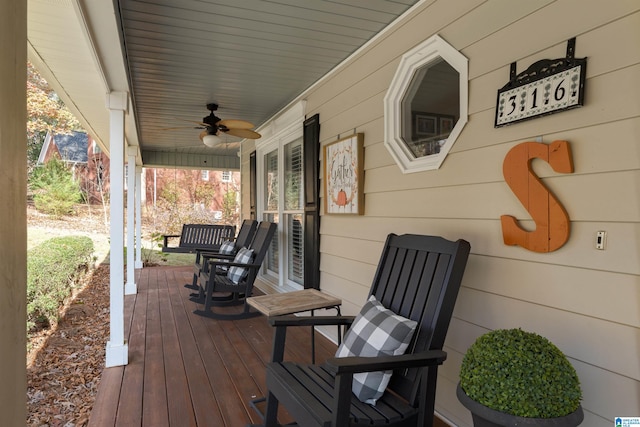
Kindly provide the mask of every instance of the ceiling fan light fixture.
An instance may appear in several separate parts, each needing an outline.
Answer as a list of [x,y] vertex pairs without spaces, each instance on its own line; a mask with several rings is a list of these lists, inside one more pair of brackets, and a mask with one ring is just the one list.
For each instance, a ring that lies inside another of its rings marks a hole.
[[211,147],[211,148],[216,146],[222,142],[222,138],[221,138],[214,134],[208,134],[204,136],[203,137],[203,142],[206,146]]

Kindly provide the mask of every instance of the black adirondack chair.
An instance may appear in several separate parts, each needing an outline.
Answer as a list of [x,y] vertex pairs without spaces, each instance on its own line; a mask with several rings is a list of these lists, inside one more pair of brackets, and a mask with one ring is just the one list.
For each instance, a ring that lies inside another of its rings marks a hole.
[[[209,269],[200,271],[199,280],[199,294],[190,300],[204,304],[204,309],[193,311],[199,315],[220,319],[241,319],[259,315],[259,312],[251,311],[249,306],[246,302],[246,298],[251,296],[254,282],[256,278],[272,239],[277,229],[277,224],[266,221],[262,221],[258,226],[250,246],[253,251],[253,260],[249,263],[240,263],[233,261],[212,258],[209,262]],[[223,266],[228,268],[241,267],[248,269],[248,274],[236,284],[228,277],[226,272],[221,272],[218,266]],[[213,311],[214,306],[227,306],[245,304],[241,313],[221,313]],[[226,294],[222,296],[213,296],[214,292]]]
[[[390,234],[387,239],[370,292],[385,307],[397,314],[419,322],[406,353],[398,356],[332,358],[322,365],[306,365],[283,361],[286,330],[288,326],[320,324],[350,324],[352,317],[307,317],[283,316],[270,319],[270,323],[276,327],[274,340],[273,361],[267,365],[266,378],[268,391],[265,416],[265,426],[276,426],[277,403],[282,403],[300,426],[342,427],[347,426],[432,426],[433,421],[437,368],[447,357],[442,349],[470,249],[469,243],[461,239],[455,242],[432,236]],[[374,406],[362,402],[351,392],[354,373],[393,370],[393,374],[385,392]]]
[[[191,284],[186,284],[185,287],[196,290],[199,290],[198,281],[198,277],[203,269],[208,270],[208,261],[212,258],[216,257],[228,259],[233,259],[234,255],[221,255],[219,251],[203,250],[197,250],[193,269],[194,271],[192,282]],[[228,240],[234,240],[235,251],[237,252],[240,248],[249,246],[254,236],[258,223],[256,220],[244,220],[242,223],[237,235],[237,236]]]

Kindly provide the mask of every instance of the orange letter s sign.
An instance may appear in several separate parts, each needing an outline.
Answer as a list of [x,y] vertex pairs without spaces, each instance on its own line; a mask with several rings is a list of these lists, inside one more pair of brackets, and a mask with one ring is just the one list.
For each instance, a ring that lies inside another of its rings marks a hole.
[[518,245],[535,252],[550,252],[558,249],[565,244],[568,239],[570,230],[570,223],[568,215],[560,203],[543,184],[531,168],[531,161],[535,158],[539,158],[549,163],[555,172],[568,173],[573,173],[573,166],[570,148],[568,141],[555,141],[549,145],[535,142],[524,142],[511,149],[506,155],[503,165],[503,172],[505,180],[513,192],[530,214],[536,225],[536,229],[532,231],[525,231],[517,225],[517,221],[513,216],[505,215],[501,216],[501,220],[504,243],[508,245]]

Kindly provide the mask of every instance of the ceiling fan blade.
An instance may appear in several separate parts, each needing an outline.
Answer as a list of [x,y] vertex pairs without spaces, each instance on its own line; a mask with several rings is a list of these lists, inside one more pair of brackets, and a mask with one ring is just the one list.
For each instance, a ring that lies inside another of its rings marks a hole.
[[237,137],[252,139],[257,139],[261,137],[262,136],[258,133],[254,131],[247,129],[239,129],[235,128],[237,129],[229,129],[224,132],[228,134]]
[[234,119],[224,119],[226,120],[221,120],[218,124],[226,127],[229,129],[250,129],[255,128],[253,124],[247,121]]
[[208,134],[208,130],[206,129],[202,131],[199,135],[199,138],[202,142],[204,137],[205,136]]
[[188,120],[186,119],[176,118],[176,120],[177,120],[190,123],[196,124],[200,126],[208,126],[207,124],[201,121]]

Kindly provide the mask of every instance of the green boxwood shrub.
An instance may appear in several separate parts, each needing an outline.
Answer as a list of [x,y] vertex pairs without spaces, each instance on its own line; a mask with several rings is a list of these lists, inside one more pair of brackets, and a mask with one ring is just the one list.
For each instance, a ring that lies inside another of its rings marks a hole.
[[460,386],[467,396],[485,406],[498,411],[522,417],[537,418],[553,418],[567,415],[578,409],[582,395],[578,377],[575,370],[562,352],[547,339],[539,335],[519,329],[500,329],[482,335],[468,350],[463,359],[460,374]]
[[79,273],[86,269],[91,261],[93,250],[93,242],[89,237],[81,236],[67,236],[53,238],[30,250],[27,255],[27,330],[31,331],[38,324],[54,324],[57,320],[59,310],[65,299],[69,297]]

